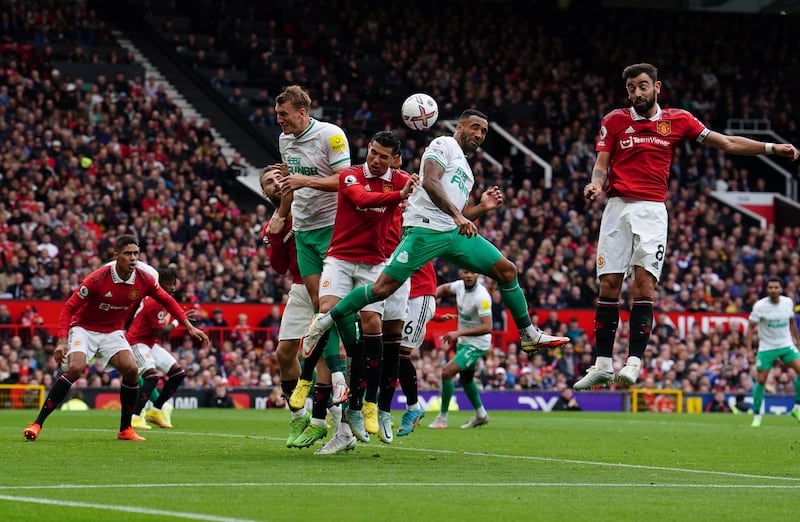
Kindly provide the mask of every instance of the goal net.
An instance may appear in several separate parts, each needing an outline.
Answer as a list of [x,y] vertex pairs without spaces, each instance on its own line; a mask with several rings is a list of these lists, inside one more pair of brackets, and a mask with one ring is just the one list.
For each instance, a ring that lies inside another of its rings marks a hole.
[[8,384],[0,384],[0,409],[41,409],[44,403],[46,395],[44,385]]

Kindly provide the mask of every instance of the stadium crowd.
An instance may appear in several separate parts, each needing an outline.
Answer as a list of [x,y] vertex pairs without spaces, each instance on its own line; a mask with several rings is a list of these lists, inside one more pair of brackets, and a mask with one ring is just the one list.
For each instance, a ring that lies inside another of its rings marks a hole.
[[[506,207],[482,219],[480,232],[516,263],[530,307],[540,311],[591,308],[596,294],[593,253],[603,203],[586,203],[580,194],[594,160],[594,141],[601,114],[625,103],[619,73],[621,65],[651,57],[664,72],[663,104],[688,108],[712,128],[724,129],[728,118],[765,118],[787,141],[800,142],[792,108],[798,106],[797,61],[784,62],[792,28],[784,19],[771,20],[768,28],[731,14],[716,32],[703,31],[700,17],[635,10],[614,18],[615,34],[625,35],[658,19],[658,30],[631,50],[624,39],[610,35],[589,15],[552,12],[564,25],[543,26],[532,20],[507,25],[512,5],[492,5],[491,13],[462,6],[420,33],[421,2],[387,5],[360,18],[352,1],[324,11],[288,3],[262,14],[256,4],[233,2],[203,4],[206,9],[228,9],[193,18],[198,33],[179,34],[168,16],[160,27],[179,53],[192,56],[198,71],[213,68],[222,95],[249,111],[261,110],[270,126],[271,95],[290,83],[306,85],[319,107],[318,117],[337,121],[350,134],[353,162],[364,160],[364,144],[374,130],[397,126],[399,101],[412,91],[429,91],[439,102],[443,120],[472,105],[484,111],[553,166],[553,187],[545,187],[539,168],[517,150],[501,150],[499,166],[478,154],[474,196],[495,183],[505,191]],[[251,317],[206,349],[177,338],[172,348],[188,372],[184,387],[211,389],[219,375],[231,386],[277,385],[274,339],[253,328],[276,326],[291,280],[272,271],[260,236],[270,208],[241,209],[225,189],[239,171],[238,158],[224,159],[206,121],[187,119],[162,86],[141,77],[76,78],[52,68],[53,59],[115,64],[133,59],[115,49],[112,35],[99,16],[80,2],[52,8],[45,2],[4,2],[0,38],[0,173],[0,294],[6,299],[65,300],[86,275],[109,258],[116,235],[133,232],[141,239],[143,258],[155,266],[173,264],[179,271],[178,301],[191,304],[262,303],[264,317]],[[709,196],[712,190],[762,191],[763,180],[729,157],[687,144],[676,151],[669,202],[671,242],[656,305],[661,311],[749,312],[771,274],[785,278],[787,296],[800,302],[798,267],[800,228],[764,229]],[[682,338],[661,319],[654,329],[640,384],[696,392],[718,390],[749,393],[753,379],[753,355],[744,351],[741,333],[691,331]],[[484,389],[556,390],[572,384],[591,363],[590,334],[541,314],[539,325],[576,339],[572,346],[530,359],[513,344],[495,347],[481,364],[478,376]],[[0,381],[53,383],[52,339],[44,330],[17,337],[0,328]],[[439,369],[449,358],[441,349],[425,349],[417,362],[420,387],[439,388]],[[405,169],[416,172],[421,151],[433,134],[407,134],[404,140]],[[793,370],[776,366],[767,384],[771,392],[793,394]],[[39,325],[55,321],[38,316],[34,308],[12,318],[0,303],[0,324]],[[114,376],[94,367],[87,370],[86,386],[114,385]],[[445,263],[436,264],[440,282],[456,279],[455,271]],[[232,90],[256,87],[259,101]],[[266,32],[255,31],[249,20],[265,20]],[[582,33],[585,45],[577,46],[565,36]],[[621,332],[616,351],[626,352],[627,334]],[[203,319],[208,327],[222,326],[214,315]],[[246,70],[238,85],[224,78]],[[514,52],[498,52],[497,34],[503,34],[503,46]]]

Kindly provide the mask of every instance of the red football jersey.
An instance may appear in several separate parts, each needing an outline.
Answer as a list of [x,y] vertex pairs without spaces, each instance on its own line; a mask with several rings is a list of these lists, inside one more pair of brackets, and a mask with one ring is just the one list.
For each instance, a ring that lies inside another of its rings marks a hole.
[[390,169],[384,176],[377,177],[371,176],[365,163],[342,170],[339,175],[338,204],[332,239],[326,255],[342,260],[365,263],[376,265],[385,261],[393,252],[387,248],[387,231],[396,218],[396,208],[401,201],[400,191],[411,176],[402,170]]
[[681,109],[660,109],[652,119],[641,117],[632,107],[627,109],[616,109],[605,116],[602,121],[596,147],[597,152],[609,152],[611,156],[606,193],[610,196],[628,197],[633,199],[662,202],[666,200],[669,174],[675,145],[684,140],[695,140],[701,144],[710,131],[690,113]]
[[390,256],[399,244],[402,237],[403,210],[404,205],[398,205],[395,209],[394,218],[387,228],[386,233],[385,246],[387,254]]
[[433,263],[429,262],[418,271],[411,276],[411,286],[409,298],[413,298],[428,295],[436,296],[437,281],[437,277]]
[[166,326],[171,319],[171,315],[166,311],[164,307],[150,297],[146,297],[143,302],[142,307],[135,315],[126,333],[126,338],[130,344],[142,343],[152,348],[157,340],[156,331]]
[[269,222],[264,225],[264,232],[269,248],[269,254],[270,263],[278,274],[290,274],[294,283],[299,285],[303,283],[299,270],[297,259],[297,252],[294,233],[292,226],[292,217],[288,216],[285,221],[283,231],[278,234],[273,234],[268,232]]
[[151,296],[168,310],[172,316],[182,322],[186,319],[186,314],[172,297],[161,287],[153,276],[141,268],[137,267],[129,280],[121,280],[113,265],[105,265],[88,275],[67,301],[61,311],[58,322],[58,336],[66,339],[70,327],[79,326],[93,332],[107,333],[123,329],[126,321],[147,295]]

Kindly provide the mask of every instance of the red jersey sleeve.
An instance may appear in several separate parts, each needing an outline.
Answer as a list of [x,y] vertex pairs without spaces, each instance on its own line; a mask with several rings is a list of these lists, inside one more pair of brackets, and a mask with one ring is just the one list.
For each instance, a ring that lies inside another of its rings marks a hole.
[[149,290],[146,295],[149,295],[165,308],[171,315],[181,323],[187,319],[186,313],[170,294],[165,291],[161,286],[156,283]]
[[274,234],[267,231],[266,235],[269,242],[269,250],[268,254],[271,264],[275,271],[281,274],[291,274],[294,284],[302,284],[302,280],[297,263],[297,251],[291,216],[288,216],[285,221],[283,230],[278,234]]
[[380,207],[388,205],[397,204],[403,200],[399,190],[387,192],[379,193],[368,191],[359,181],[354,175],[344,172],[340,174],[339,185],[339,193],[341,194],[356,207],[361,208]]
[[68,335],[72,319],[79,309],[83,307],[85,303],[85,297],[87,297],[89,289],[89,284],[88,279],[76,289],[64,305],[61,310],[58,321],[58,332],[57,334],[59,338],[66,338]]

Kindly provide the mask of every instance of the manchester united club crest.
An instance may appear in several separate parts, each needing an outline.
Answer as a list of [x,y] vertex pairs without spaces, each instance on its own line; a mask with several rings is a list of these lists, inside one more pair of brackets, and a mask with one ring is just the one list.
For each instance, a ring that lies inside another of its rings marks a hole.
[[597,257],[597,265],[600,269],[601,268],[604,266],[605,262],[604,256],[601,255]]
[[656,125],[656,131],[661,135],[666,136],[671,133],[671,121],[663,120],[659,120]]
[[390,185],[384,185],[383,188],[383,192],[385,193],[392,192],[392,186]]
[[137,288],[132,288],[129,292],[129,299],[134,300],[138,299],[140,296],[140,290]]

